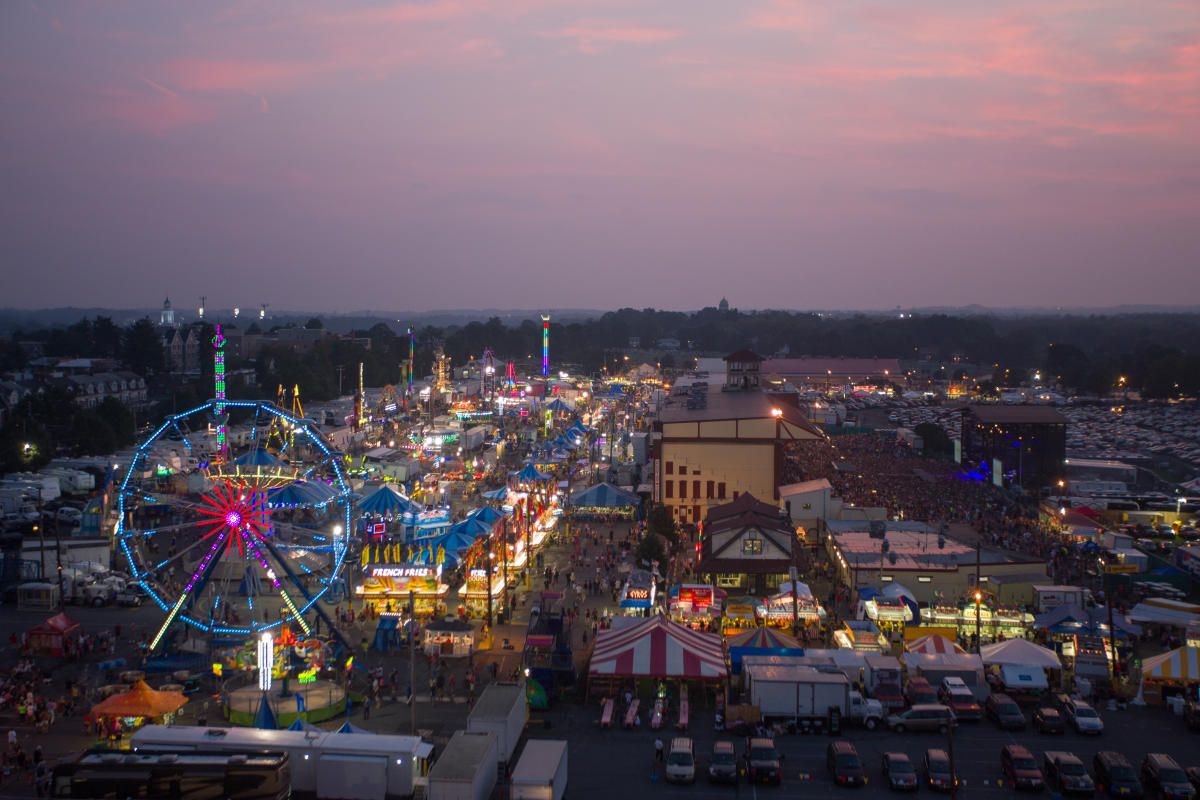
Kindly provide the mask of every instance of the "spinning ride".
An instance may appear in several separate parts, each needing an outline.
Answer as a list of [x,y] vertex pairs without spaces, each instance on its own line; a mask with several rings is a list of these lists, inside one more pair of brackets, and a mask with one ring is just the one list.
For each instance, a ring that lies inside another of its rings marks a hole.
[[[169,418],[137,448],[117,494],[118,525],[114,534],[132,575],[167,616],[149,646],[156,649],[173,623],[181,623],[213,639],[235,640],[294,622],[307,637],[318,618],[323,618],[330,634],[341,637],[318,601],[336,602],[346,591],[341,574],[347,551],[346,531],[350,530],[351,492],[344,475],[342,459],[311,421],[287,413],[271,402],[226,400],[219,391],[216,399]],[[270,446],[272,428],[285,430],[287,446],[276,450]],[[229,413],[238,416],[237,436],[229,431]]]

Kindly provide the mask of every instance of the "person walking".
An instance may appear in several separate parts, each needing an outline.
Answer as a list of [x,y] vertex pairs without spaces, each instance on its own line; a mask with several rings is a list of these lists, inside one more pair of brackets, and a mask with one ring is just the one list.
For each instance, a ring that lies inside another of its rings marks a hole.
[[656,738],[654,743],[655,751],[655,759],[656,763],[664,763],[664,744],[661,738]]

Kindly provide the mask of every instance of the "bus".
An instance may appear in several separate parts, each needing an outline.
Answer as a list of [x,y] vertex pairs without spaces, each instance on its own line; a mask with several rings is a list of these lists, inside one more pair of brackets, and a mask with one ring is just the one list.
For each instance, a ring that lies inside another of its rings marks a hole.
[[129,798],[152,800],[287,800],[292,796],[289,758],[286,753],[270,752],[246,753],[136,753],[93,749],[74,761],[57,765],[53,770],[51,796],[55,798],[86,798],[90,800],[125,800]]

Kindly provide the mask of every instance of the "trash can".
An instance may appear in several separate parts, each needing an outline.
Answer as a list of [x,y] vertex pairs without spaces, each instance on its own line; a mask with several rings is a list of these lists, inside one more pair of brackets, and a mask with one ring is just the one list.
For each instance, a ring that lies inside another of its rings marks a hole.
[[841,720],[842,712],[840,708],[836,706],[831,706],[828,710],[827,722],[828,724],[829,735],[834,736],[840,735],[841,729]]

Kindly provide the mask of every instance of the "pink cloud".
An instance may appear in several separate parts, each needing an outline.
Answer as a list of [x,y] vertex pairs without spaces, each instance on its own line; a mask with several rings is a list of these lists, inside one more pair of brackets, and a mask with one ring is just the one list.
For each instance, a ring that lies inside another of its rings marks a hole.
[[552,38],[573,39],[581,53],[595,54],[612,45],[650,45],[659,44],[677,39],[681,35],[680,31],[664,28],[632,25],[592,20],[582,20],[574,24],[543,35]]

